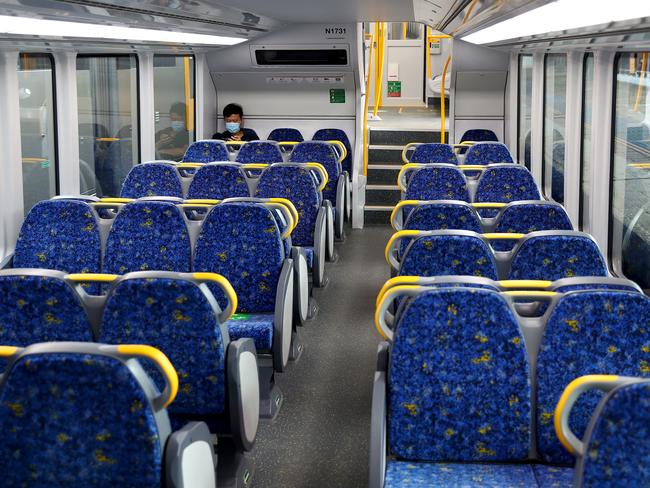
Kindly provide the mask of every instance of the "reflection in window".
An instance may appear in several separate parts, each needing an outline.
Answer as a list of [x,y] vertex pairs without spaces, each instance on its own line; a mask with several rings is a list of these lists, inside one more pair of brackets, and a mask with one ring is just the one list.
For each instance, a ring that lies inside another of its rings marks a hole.
[[121,185],[132,166],[138,162],[139,149],[138,144],[137,67],[137,59],[135,55],[121,55],[117,56],[77,56],[77,79],[81,191],[85,194],[96,194],[100,196],[119,196]]
[[181,160],[190,142],[194,142],[194,58],[190,56],[158,56],[154,57],[154,90],[156,159]]
[[531,127],[532,87],[533,55],[519,55],[519,72],[518,105],[519,109],[518,132],[518,159],[523,162],[530,171],[531,167]]
[[38,54],[20,54],[18,63],[19,101],[22,156],[23,190],[24,209],[25,215],[39,201],[51,198],[57,192],[55,132],[54,118],[53,69],[53,60],[50,55]]
[[649,53],[623,53],[618,57],[616,71],[615,119],[613,149],[612,184],[612,196],[610,222],[612,240],[611,245],[613,262],[615,270],[636,281],[644,289],[650,289],[650,97],[648,93],[650,89]]
[[593,94],[594,70],[594,58],[593,53],[589,53],[584,57],[583,74],[582,122],[581,163],[580,204],[580,228],[582,229],[589,221],[589,208],[590,206],[589,195],[592,167],[592,156],[591,152],[592,130]]
[[388,24],[387,34],[388,36],[388,40],[414,40],[421,39],[423,30],[421,24],[417,22],[392,22]]
[[548,174],[551,173],[550,185],[551,189],[551,198],[560,204],[564,203],[564,179],[565,145],[564,141],[566,114],[566,73],[567,67],[566,54],[548,54],[545,59],[544,88],[544,122],[543,145],[543,185],[546,194],[549,185]]

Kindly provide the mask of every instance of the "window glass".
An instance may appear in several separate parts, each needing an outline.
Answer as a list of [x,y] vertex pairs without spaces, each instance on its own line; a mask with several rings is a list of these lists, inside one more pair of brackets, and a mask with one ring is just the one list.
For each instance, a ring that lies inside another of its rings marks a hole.
[[57,193],[55,117],[53,75],[53,58],[49,55],[24,53],[19,56],[18,65],[19,101],[22,157],[23,191],[24,208],[25,214],[39,201],[51,198]]
[[181,160],[190,142],[194,141],[195,128],[194,107],[194,58],[190,56],[158,56],[154,57],[154,88],[156,159]]
[[611,238],[610,243],[614,269],[635,281],[646,290],[650,288],[650,98],[648,94],[650,88],[649,57],[650,53],[623,53],[617,58],[616,72],[615,113],[612,170],[612,196],[610,220]]
[[519,55],[519,70],[518,105],[519,109],[518,124],[518,157],[519,161],[523,161],[526,167],[531,170],[531,129],[532,97],[532,87],[533,55]]
[[593,53],[589,53],[584,57],[583,74],[582,122],[581,163],[580,202],[580,228],[583,229],[589,221],[589,208],[590,206],[589,195],[592,167],[592,156],[591,152],[592,130],[593,94],[594,70],[594,58]]
[[106,56],[84,56],[77,57],[77,79],[81,191],[85,194],[95,194],[99,196],[119,196],[122,183],[132,166],[138,162],[139,147],[138,128],[138,96],[137,59],[135,55]]
[[[545,193],[558,203],[564,204],[564,179],[565,145],[564,141],[566,113],[566,73],[567,63],[565,54],[548,54],[545,59],[544,80],[544,122],[543,145],[543,185]],[[550,196],[548,191],[550,186]]]

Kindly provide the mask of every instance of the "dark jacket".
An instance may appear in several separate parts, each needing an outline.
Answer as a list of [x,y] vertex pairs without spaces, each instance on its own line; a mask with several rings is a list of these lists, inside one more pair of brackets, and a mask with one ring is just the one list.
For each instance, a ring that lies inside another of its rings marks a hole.
[[[260,140],[257,134],[254,130],[247,128],[242,128],[243,133],[241,141],[249,141]],[[213,135],[211,139],[229,140],[232,135],[228,130],[223,132],[218,132]]]

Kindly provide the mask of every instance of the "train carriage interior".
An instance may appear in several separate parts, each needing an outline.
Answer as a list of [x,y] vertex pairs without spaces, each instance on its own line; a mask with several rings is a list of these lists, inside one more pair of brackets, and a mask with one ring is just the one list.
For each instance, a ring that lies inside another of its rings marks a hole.
[[275,0],[0,0],[0,430],[1,488],[108,487],[227,488],[650,487],[650,2],[646,0]]

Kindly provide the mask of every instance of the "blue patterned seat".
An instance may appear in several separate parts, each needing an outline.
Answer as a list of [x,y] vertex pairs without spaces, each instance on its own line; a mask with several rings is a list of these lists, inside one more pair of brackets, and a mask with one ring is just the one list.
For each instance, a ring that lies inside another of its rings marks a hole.
[[151,196],[166,196],[183,198],[183,194],[180,176],[173,163],[161,162],[149,162],[135,165],[129,172],[122,186],[120,197],[125,198],[139,198]]
[[[528,465],[481,464],[441,463],[417,463],[405,461],[388,460],[386,470],[385,488],[479,487],[484,488],[529,488],[537,486],[533,469]],[[571,486],[570,484],[560,486]]]
[[471,146],[470,146],[465,157],[464,164],[469,165],[484,165],[506,163],[512,163],[514,162],[510,153],[506,145],[498,142],[480,142]]
[[217,140],[201,140],[193,143],[188,147],[183,158],[183,162],[188,162],[207,163],[221,161],[229,161],[228,149],[223,141]]
[[461,275],[477,276],[498,280],[496,266],[491,249],[479,235],[455,234],[449,234],[442,232],[437,234],[419,237],[412,241],[407,247],[404,253],[399,270],[399,275],[406,276],[428,276]]
[[222,199],[236,197],[249,197],[249,190],[243,170],[238,163],[215,163],[213,164],[206,164],[197,170],[190,184],[188,192],[188,199]]
[[547,280],[553,281],[558,279],[579,276],[609,276],[606,264],[596,242],[588,235],[576,232],[560,231],[541,231],[529,235],[515,250],[508,279]]
[[[478,181],[474,202],[494,202],[509,203],[514,201],[529,200],[540,200],[541,196],[532,175],[525,167],[513,164],[509,165],[497,166],[486,169],[480,177]],[[498,209],[480,209],[479,212],[482,217],[493,217],[498,213]]]
[[276,128],[271,131],[267,138],[267,139],[271,141],[282,142],[300,142],[305,141],[301,133],[298,129],[292,128]]
[[498,138],[495,133],[491,130],[487,129],[470,129],[465,131],[460,140],[461,143],[466,141],[479,142],[498,142]]
[[[537,360],[537,446],[540,457],[547,462],[573,464],[573,458],[563,449],[556,436],[553,424],[553,414],[564,387],[576,378],[588,374],[610,374],[648,377],[650,373],[650,345],[647,327],[650,314],[650,298],[637,292],[603,290],[599,291],[578,291],[565,294],[552,310],[545,326]],[[569,426],[578,438],[583,437],[589,421],[602,394],[594,390],[580,396],[570,413]]]
[[297,144],[290,156],[290,161],[296,163],[302,163],[315,162],[323,165],[328,175],[328,181],[322,192],[323,198],[329,200],[335,208],[337,205],[337,188],[339,176],[341,175],[341,166],[339,165],[337,156],[333,148],[329,143],[322,141],[308,141]]
[[282,154],[276,141],[250,141],[243,145],[238,152],[236,157],[236,161],[242,163],[258,163],[269,164],[283,162]]
[[122,274],[133,271],[152,270],[161,270],[183,272],[190,272],[191,246],[187,226],[179,208],[171,202],[155,201],[137,201],[125,205],[120,211],[114,221],[107,238],[103,267],[103,272],[107,273]]
[[410,163],[436,163],[459,164],[458,159],[451,145],[436,143],[427,143],[416,146],[414,151],[410,159]]
[[[537,202],[520,202],[507,206],[499,214],[494,231],[498,233],[528,233],[545,230],[573,230],[573,227],[567,214],[563,207],[552,202],[542,201]],[[514,242],[510,240],[492,240],[491,244],[494,250],[501,251],[507,251],[512,249]]]
[[352,156],[353,158],[352,148],[346,132],[341,129],[332,128],[319,129],[313,136],[312,139],[316,141],[322,141],[337,140],[343,143],[347,151],[347,156],[341,163],[343,171],[348,173],[349,177],[352,178]]
[[405,199],[410,200],[459,200],[468,202],[470,198],[467,187],[467,182],[465,176],[456,167],[446,166],[433,166],[418,169],[412,176],[409,181],[406,191]]

